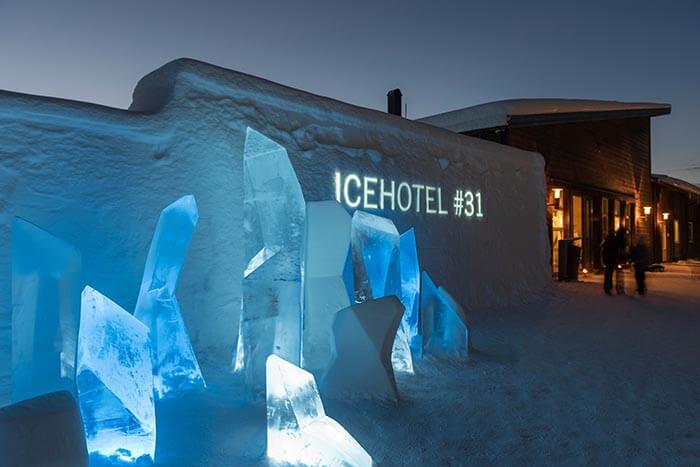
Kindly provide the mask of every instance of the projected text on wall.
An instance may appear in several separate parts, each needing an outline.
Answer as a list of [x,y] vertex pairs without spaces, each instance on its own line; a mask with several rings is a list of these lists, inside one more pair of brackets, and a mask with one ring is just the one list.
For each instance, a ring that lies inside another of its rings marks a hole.
[[335,199],[342,204],[352,209],[375,210],[385,210],[421,213],[432,215],[446,216],[451,214],[456,217],[477,218],[484,217],[483,203],[481,191],[467,188],[459,188],[448,194],[441,186],[418,183],[412,183],[371,176],[363,176],[353,173],[343,173],[337,170],[334,175],[334,185]]

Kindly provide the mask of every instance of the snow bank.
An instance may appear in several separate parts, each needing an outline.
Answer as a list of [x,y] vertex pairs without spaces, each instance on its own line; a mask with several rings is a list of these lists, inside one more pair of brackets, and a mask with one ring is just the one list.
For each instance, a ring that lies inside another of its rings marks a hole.
[[[13,216],[21,216],[81,249],[85,280],[128,310],[134,309],[151,236],[161,210],[185,193],[196,196],[201,215],[179,283],[178,296],[192,341],[205,374],[227,366],[236,340],[242,292],[241,283],[244,268],[242,155],[248,126],[286,147],[307,201],[334,199],[336,173],[384,181],[433,187],[433,208],[440,187],[442,214],[411,210],[374,209],[374,213],[391,218],[401,232],[414,225],[421,265],[468,310],[512,305],[549,286],[543,159],[538,155],[459,135],[427,125],[302,92],[247,75],[190,60],[176,60],[146,76],[137,85],[130,111],[56,99],[0,92],[0,396],[0,404],[9,401],[11,288],[10,277],[10,224]],[[458,189],[481,194],[483,217],[455,215],[452,200]],[[357,190],[350,177],[352,197]]]

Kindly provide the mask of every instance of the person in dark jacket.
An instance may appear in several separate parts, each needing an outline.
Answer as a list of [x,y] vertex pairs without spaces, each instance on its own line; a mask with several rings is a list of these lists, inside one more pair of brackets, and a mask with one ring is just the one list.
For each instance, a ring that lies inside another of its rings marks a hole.
[[645,274],[649,264],[649,250],[646,243],[646,239],[643,235],[640,236],[638,241],[631,251],[631,260],[634,266],[635,272],[635,277],[637,285],[637,291],[639,295],[645,295],[647,290],[645,280]]
[[601,248],[601,252],[603,263],[605,267],[604,280],[604,292],[610,296],[613,285],[613,272],[617,266],[618,254],[618,246],[617,239],[614,233],[610,232],[606,237]]

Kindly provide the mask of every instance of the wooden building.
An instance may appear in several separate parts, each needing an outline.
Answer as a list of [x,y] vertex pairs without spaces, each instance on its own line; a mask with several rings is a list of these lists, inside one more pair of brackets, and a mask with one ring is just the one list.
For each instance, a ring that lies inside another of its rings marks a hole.
[[652,181],[654,207],[652,215],[655,242],[654,256],[657,261],[673,261],[692,258],[700,258],[700,187],[679,179],[663,175],[652,174]]
[[545,173],[548,186],[547,202],[550,234],[552,245],[552,264],[555,271],[558,264],[558,240],[573,238],[582,249],[581,268],[601,268],[600,246],[606,234],[622,227],[628,229],[632,241],[639,235],[646,235],[653,243],[655,231],[646,212],[653,208],[654,198],[651,180],[651,117],[669,114],[672,107],[667,104],[558,99],[520,99],[494,102],[427,117],[420,121],[468,135],[540,153],[545,158]]

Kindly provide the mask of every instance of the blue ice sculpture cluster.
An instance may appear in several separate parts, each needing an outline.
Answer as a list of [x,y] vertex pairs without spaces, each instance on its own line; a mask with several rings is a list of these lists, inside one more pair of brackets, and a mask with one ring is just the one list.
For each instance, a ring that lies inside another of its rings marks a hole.
[[184,196],[162,211],[149,251],[134,316],[83,281],[81,256],[77,249],[19,217],[13,221],[12,235],[13,333],[13,402],[59,390],[67,390],[76,397],[80,409],[88,452],[92,458],[124,462],[150,463],[154,460],[156,441],[155,398],[194,387],[204,387],[205,383],[191,345],[175,294],[176,285],[198,217],[197,207],[193,196]]
[[267,358],[266,367],[267,427],[267,456],[273,462],[288,465],[313,466],[340,466],[344,465],[360,467],[372,465],[372,458],[348,432],[337,422],[326,415],[313,375],[273,354]]
[[242,292],[243,296],[234,366],[235,371],[243,373],[247,388],[254,392],[265,387],[265,364],[267,356],[273,353],[296,364],[300,363],[301,335],[301,273],[301,248],[304,229],[305,207],[302,191],[285,148],[255,130],[247,128],[243,159],[244,174],[244,251],[247,265],[243,273]]
[[189,195],[180,198],[162,211],[149,249],[138,298],[133,315],[150,328],[152,339],[154,385],[157,397],[161,398],[170,392],[206,386],[191,344],[175,293],[177,283],[198,219],[198,211],[195,198]]

